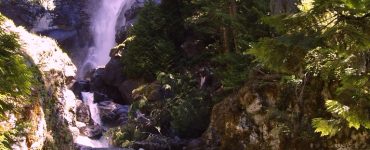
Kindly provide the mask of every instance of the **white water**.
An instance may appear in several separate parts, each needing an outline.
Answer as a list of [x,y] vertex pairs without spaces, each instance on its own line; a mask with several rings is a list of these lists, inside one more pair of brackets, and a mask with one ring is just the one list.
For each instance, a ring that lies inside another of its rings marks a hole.
[[93,118],[94,123],[101,125],[102,125],[101,120],[99,113],[99,110],[97,104],[93,102],[94,100],[94,94],[89,92],[81,92],[82,98],[84,103],[86,103],[89,107],[90,112],[91,116],[92,120]]
[[106,148],[110,147],[109,142],[105,136],[103,136],[99,139],[97,140],[91,139],[85,136],[78,136],[75,141],[76,144],[77,142],[77,144],[86,146],[94,148]]
[[131,8],[135,0],[95,0],[90,3],[98,7],[91,7],[98,10],[92,10],[91,25],[91,31],[93,36],[93,40],[94,46],[89,48],[87,57],[84,62],[82,66],[80,67],[81,71],[80,72],[79,77],[83,77],[85,73],[91,69],[96,68],[99,66],[105,66],[110,59],[109,54],[111,49],[116,45],[115,41],[116,29],[117,22],[120,24],[125,24],[126,20],[124,18],[118,22],[118,18],[121,13],[126,11]]
[[[91,139],[85,136],[80,135],[75,139],[75,143],[86,146],[94,148],[105,148],[110,147],[109,140],[108,142],[107,137],[103,136],[99,139]],[[89,107],[90,112],[92,120],[97,124],[102,125],[98,107],[96,103],[93,103],[94,98],[94,94],[89,92],[81,92],[82,98],[84,103],[86,103]]]
[[[126,21],[125,18],[118,20],[120,14],[125,12],[130,9],[136,0],[91,0],[91,4],[95,10],[91,10],[91,25],[90,29],[93,36],[93,40],[94,46],[89,48],[87,56],[81,67],[79,67],[79,71],[78,78],[82,80],[86,73],[90,71],[91,69],[106,65],[110,59],[109,53],[112,48],[116,45],[115,41],[116,29],[117,23],[121,24],[125,24]],[[75,143],[82,145],[91,147],[96,148],[106,148],[110,147],[109,142],[105,136],[102,136],[100,139],[96,140],[91,139],[85,136],[79,136],[75,139]],[[97,104],[93,104],[93,93],[86,92],[82,92],[83,101],[89,106],[91,117],[96,124],[102,125]]]

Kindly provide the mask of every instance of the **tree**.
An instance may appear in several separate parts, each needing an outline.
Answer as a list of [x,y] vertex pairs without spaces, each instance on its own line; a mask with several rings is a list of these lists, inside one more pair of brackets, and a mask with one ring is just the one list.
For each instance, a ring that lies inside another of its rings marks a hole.
[[347,122],[349,127],[353,127],[357,129],[361,127],[370,129],[370,117],[368,111],[370,108],[370,96],[368,91],[370,86],[368,79],[369,75],[370,32],[370,1],[334,0],[317,0],[313,1],[304,1],[300,7],[301,11],[293,14],[283,14],[266,18],[265,21],[275,28],[276,31],[274,36],[261,39],[248,53],[256,57],[256,61],[260,62],[270,69],[281,73],[299,76],[302,80],[306,80],[308,76],[321,79],[325,84],[324,90],[327,110],[333,114],[329,120],[321,118],[314,119],[313,124],[317,132],[321,132],[324,135],[336,135],[332,132],[338,131],[342,128],[341,123]]
[[124,69],[126,74],[130,77],[134,78],[138,78],[142,77],[150,80],[155,77],[155,74],[160,71],[164,71],[167,70],[176,54],[176,46],[175,42],[171,38],[172,30],[175,30],[172,24],[167,24],[168,20],[169,20],[168,15],[165,15],[160,7],[152,1],[149,1],[141,11],[138,18],[137,22],[133,28],[130,32],[129,38],[124,42],[125,46],[122,59],[125,65]]

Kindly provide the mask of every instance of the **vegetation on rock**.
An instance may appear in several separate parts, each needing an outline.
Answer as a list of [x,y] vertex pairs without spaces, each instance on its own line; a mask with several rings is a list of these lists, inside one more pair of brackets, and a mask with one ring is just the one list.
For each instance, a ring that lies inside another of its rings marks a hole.
[[[34,74],[38,74],[35,70],[26,64],[26,60],[23,56],[20,51],[20,46],[17,40],[17,35],[12,33],[5,32],[5,31],[2,27],[0,30],[0,99],[0,120],[1,124],[0,131],[0,149],[10,149],[11,144],[15,140],[17,136],[26,134],[25,130],[34,127],[28,122],[32,119],[27,116],[22,116],[21,114],[29,110],[24,109],[30,107],[37,104],[37,99],[31,90],[33,86],[35,89],[37,86],[37,80],[34,79]],[[4,22],[5,18],[0,14],[0,25]],[[7,122],[9,119],[13,121],[15,124],[14,126]],[[10,118],[13,114],[17,118]]]
[[[293,113],[287,127],[295,138],[317,138],[318,132],[323,136],[330,135],[327,139],[339,137],[335,134],[339,131],[355,130],[367,132],[370,127],[369,75],[369,54],[370,28],[369,1],[333,0],[316,0],[288,1],[268,0],[260,1],[256,0],[244,1],[233,0],[199,1],[182,1],[176,5],[168,0],[164,0],[161,4],[156,5],[149,1],[142,11],[128,38],[124,43],[122,58],[125,65],[125,73],[134,77],[144,76],[151,81],[155,80],[155,75],[162,71],[166,74],[185,74],[189,72],[195,79],[203,77],[197,71],[206,68],[214,78],[214,82],[220,84],[210,90],[198,89],[206,95],[200,98],[210,103],[203,106],[212,107],[215,101],[232,92],[236,91],[246,82],[263,87],[270,82],[278,84],[276,91],[284,89],[293,93],[285,94],[286,99],[278,103],[277,110],[280,114]],[[196,89],[196,85],[190,80],[180,84],[169,86],[173,88],[188,85],[193,88],[182,89],[178,92],[173,92],[178,101],[163,101],[158,107],[166,111],[165,116],[170,118],[165,123],[176,136],[185,134],[201,135],[196,131],[192,131],[188,125],[199,123],[196,116],[199,111],[209,118],[210,112],[204,111],[204,107],[193,107],[204,105],[199,103],[200,99],[193,101],[197,96],[190,89]],[[149,118],[159,122],[163,117],[156,118],[152,115],[156,112],[154,108],[149,113]],[[153,103],[137,101],[143,106]],[[289,105],[295,105],[293,110],[282,110],[289,108]],[[171,12],[169,17],[165,12]],[[249,80],[258,78],[254,82]],[[195,116],[191,120],[188,116]]]

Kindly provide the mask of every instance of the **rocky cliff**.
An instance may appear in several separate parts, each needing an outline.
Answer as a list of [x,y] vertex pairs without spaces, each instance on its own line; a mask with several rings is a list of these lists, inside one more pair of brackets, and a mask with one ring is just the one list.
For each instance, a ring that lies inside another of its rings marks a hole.
[[209,127],[200,140],[195,140],[189,144],[198,144],[197,148],[204,149],[226,149],[230,150],[257,149],[270,149],[274,150],[295,149],[369,149],[369,140],[370,136],[366,130],[345,129],[337,135],[332,137],[320,137],[319,134],[314,132],[310,120],[316,116],[325,114],[325,108],[323,102],[322,94],[324,94],[320,88],[307,90],[312,92],[300,93],[293,87],[285,86],[278,82],[277,78],[269,78],[272,76],[261,76],[257,78],[250,79],[248,83],[238,91],[214,106]]
[[28,58],[30,66],[36,66],[41,75],[39,80],[42,84],[36,93],[39,97],[38,101],[40,105],[36,105],[35,111],[31,111],[30,114],[25,114],[25,116],[32,115],[36,115],[32,121],[39,125],[28,133],[35,136],[31,140],[27,139],[27,144],[21,144],[26,141],[19,141],[12,147],[15,149],[39,149],[43,148],[52,149],[73,149],[73,137],[78,135],[79,131],[75,126],[75,107],[76,101],[73,92],[68,89],[68,87],[74,80],[76,69],[71,60],[58,46],[56,42],[50,38],[37,36],[28,32],[22,27],[16,27],[12,21],[6,20],[0,27],[9,33],[14,33],[18,36],[21,47],[21,51],[26,58]]
[[75,64],[79,64],[84,58],[84,53],[86,53],[87,49],[93,43],[90,43],[91,39],[89,24],[88,8],[85,0],[78,1],[68,0],[21,0],[17,1],[9,0],[0,0],[0,12],[12,20],[13,20],[16,25],[25,27],[27,30],[36,34],[50,37],[56,40],[61,47],[67,52],[68,52]]

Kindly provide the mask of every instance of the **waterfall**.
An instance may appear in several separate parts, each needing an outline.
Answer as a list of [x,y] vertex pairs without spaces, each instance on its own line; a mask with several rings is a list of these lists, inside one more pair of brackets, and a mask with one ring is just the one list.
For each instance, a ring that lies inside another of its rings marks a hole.
[[91,117],[96,124],[102,125],[101,120],[99,113],[99,109],[96,103],[93,103],[94,99],[94,94],[89,92],[81,92],[82,98],[84,103],[85,103],[89,106],[89,110],[91,115]]
[[92,69],[96,68],[99,66],[103,66],[107,64],[110,59],[109,53],[112,48],[116,45],[115,40],[116,30],[117,23],[121,24],[125,24],[126,21],[124,17],[120,19],[118,23],[119,14],[126,12],[134,4],[135,0],[91,0],[92,7],[91,20],[90,19],[91,25],[90,29],[93,36],[93,40],[94,46],[88,48],[88,53],[86,58],[80,69],[78,76],[81,80],[86,73]]
[[[110,58],[109,54],[111,49],[116,45],[115,41],[115,37],[117,29],[120,25],[125,25],[126,21],[125,17],[120,17],[128,10],[129,10],[136,0],[90,0],[91,18],[90,19],[91,24],[90,28],[93,38],[93,46],[88,48],[87,56],[83,63],[79,68],[77,79],[84,79],[84,77],[90,70],[101,66],[105,66],[108,62]],[[94,103],[94,94],[87,92],[82,92],[82,99],[89,107],[91,117],[95,124],[103,125],[100,118],[99,109],[96,103]],[[75,139],[75,143],[86,146],[94,148],[106,148],[110,147],[107,137],[103,136],[99,139],[91,139],[85,136],[80,135]]]

